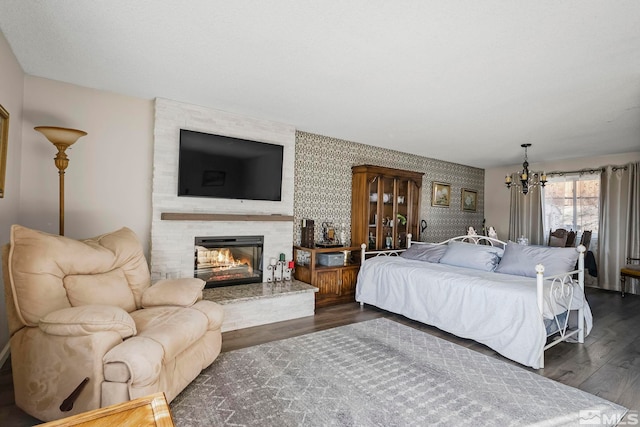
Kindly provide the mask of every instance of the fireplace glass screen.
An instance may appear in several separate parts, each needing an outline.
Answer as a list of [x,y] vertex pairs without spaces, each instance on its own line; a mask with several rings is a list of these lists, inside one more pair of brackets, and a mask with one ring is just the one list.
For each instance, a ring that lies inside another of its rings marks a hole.
[[229,236],[225,237],[195,237],[195,264],[194,277],[199,278],[206,281],[206,287],[218,287],[262,282],[262,266],[263,236]]

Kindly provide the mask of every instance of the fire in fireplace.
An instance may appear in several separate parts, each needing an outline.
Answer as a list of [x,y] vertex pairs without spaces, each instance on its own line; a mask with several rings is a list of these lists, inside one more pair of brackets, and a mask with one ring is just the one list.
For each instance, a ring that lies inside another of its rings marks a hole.
[[263,236],[239,236],[217,237],[195,237],[195,265],[194,276],[206,281],[206,288],[262,282]]

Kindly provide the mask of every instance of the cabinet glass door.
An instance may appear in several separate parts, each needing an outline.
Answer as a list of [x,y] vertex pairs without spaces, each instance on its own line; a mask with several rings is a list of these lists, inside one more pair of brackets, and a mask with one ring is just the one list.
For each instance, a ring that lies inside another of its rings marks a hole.
[[407,247],[407,236],[409,224],[410,212],[408,205],[410,198],[410,188],[409,190],[410,181],[405,179],[396,181],[396,197],[395,195],[396,211],[395,219],[396,229],[395,240],[396,244],[395,248],[399,249]]
[[377,176],[374,176],[369,182],[369,187],[368,194],[369,192],[368,215],[368,250],[374,250],[379,248],[377,244],[379,237],[377,232],[378,220],[378,216],[379,180]]
[[378,249],[392,249],[396,247],[396,231],[395,192],[396,188],[395,187],[396,179],[384,177],[382,181],[383,192],[382,196],[383,200],[382,209],[382,242],[381,240],[382,246]]

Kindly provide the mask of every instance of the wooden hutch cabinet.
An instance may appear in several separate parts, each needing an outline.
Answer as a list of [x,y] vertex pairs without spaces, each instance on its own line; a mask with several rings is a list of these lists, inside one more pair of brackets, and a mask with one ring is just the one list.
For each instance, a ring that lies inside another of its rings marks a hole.
[[418,239],[418,233],[420,209],[420,198],[423,173],[369,165],[352,166],[352,201],[351,224],[351,245],[366,243],[369,250],[400,249],[407,247],[407,234],[411,233],[414,239]]
[[[356,252],[361,249],[357,247],[311,248],[293,246],[293,256],[295,264],[294,278],[317,287],[315,307],[321,307],[334,304],[354,301],[356,282],[360,264],[352,261],[351,252]],[[322,265],[320,259],[323,256],[339,257],[338,262],[330,262],[331,265]]]

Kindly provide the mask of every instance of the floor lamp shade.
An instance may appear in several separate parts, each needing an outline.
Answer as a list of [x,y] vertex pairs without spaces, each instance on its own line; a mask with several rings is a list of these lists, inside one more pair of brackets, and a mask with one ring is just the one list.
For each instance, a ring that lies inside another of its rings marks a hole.
[[59,150],[54,160],[59,172],[59,234],[64,235],[64,172],[68,165],[69,160],[65,152],[66,149],[77,141],[81,137],[88,134],[83,131],[74,129],[58,127],[41,126],[33,128],[42,134]]

